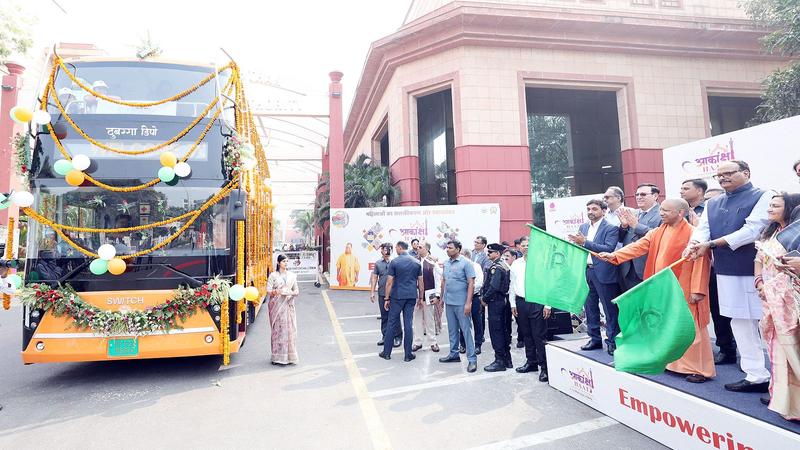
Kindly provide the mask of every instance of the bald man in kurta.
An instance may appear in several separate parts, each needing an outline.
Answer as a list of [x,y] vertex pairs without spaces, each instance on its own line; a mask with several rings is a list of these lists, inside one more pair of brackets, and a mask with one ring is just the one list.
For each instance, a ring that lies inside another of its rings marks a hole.
[[[685,294],[685,298],[695,322],[695,340],[680,359],[669,364],[667,370],[687,375],[686,382],[701,383],[716,375],[710,338],[707,329],[710,318],[710,307],[708,299],[709,261],[705,256],[693,261],[687,260],[672,268]],[[679,260],[690,239],[694,229],[684,218],[690,207],[684,199],[668,199],[661,204],[659,213],[662,219],[662,224],[649,232],[642,238],[612,253],[601,253],[600,257],[614,264],[620,264],[640,256],[647,255],[644,277],[646,279]]]

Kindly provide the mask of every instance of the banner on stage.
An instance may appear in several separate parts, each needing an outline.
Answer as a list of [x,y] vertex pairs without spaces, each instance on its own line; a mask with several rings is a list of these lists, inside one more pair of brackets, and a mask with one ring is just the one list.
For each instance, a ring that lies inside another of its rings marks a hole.
[[374,264],[380,258],[379,245],[387,241],[393,245],[402,240],[410,244],[412,239],[430,243],[432,255],[443,262],[447,257],[445,251],[448,240],[459,240],[465,248],[472,249],[474,238],[479,235],[487,237],[489,243],[499,242],[500,220],[500,208],[498,204],[464,204],[460,205],[446,205],[402,207],[331,209],[331,252],[330,271],[332,287],[348,289],[368,288]]
[[561,238],[566,238],[567,234],[576,234],[580,225],[588,221],[586,214],[586,203],[590,200],[594,199],[603,200],[603,193],[598,194],[585,195],[561,198],[544,199],[546,231]]
[[712,178],[720,164],[734,159],[746,161],[751,169],[751,181],[755,187],[792,192],[797,191],[798,179],[791,167],[798,157],[797,142],[800,138],[800,116],[793,117],[664,149],[662,154],[665,180],[665,189],[662,193],[671,198],[679,197],[681,184],[685,179],[699,178],[704,179],[711,188],[719,188],[719,184]]

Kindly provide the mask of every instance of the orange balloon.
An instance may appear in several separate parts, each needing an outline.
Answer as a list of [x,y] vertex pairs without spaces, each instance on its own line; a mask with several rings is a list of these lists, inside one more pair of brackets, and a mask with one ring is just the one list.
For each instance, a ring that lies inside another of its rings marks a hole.
[[78,170],[73,169],[66,174],[65,178],[67,183],[73,186],[79,186],[83,183],[85,178],[84,173]]
[[170,167],[174,167],[177,163],[177,157],[174,153],[170,152],[165,152],[160,155],[160,161],[163,166]]
[[112,258],[108,263],[108,271],[115,275],[119,275],[125,272],[126,268],[126,263],[120,258]]

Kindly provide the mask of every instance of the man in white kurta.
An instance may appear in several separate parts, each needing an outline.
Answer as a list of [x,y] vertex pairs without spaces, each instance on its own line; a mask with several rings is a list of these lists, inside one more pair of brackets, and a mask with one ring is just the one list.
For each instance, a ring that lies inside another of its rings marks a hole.
[[744,161],[726,161],[718,166],[716,178],[725,193],[709,201],[684,255],[691,256],[713,251],[718,287],[720,315],[731,318],[731,326],[741,358],[740,367],[746,375],[743,380],[725,385],[725,389],[737,392],[766,392],[770,375],[765,366],[765,359],[758,324],[762,316],[761,302],[754,287],[753,265],[754,243],[763,227],[768,223],[766,208],[775,192],[758,190],[749,182],[750,174],[749,166]]

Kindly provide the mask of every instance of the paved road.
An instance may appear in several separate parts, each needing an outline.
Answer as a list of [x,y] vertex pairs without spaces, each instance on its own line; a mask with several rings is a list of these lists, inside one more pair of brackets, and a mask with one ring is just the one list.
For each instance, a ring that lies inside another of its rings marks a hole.
[[[585,449],[604,448],[656,449],[664,447],[536,380],[536,374],[465,372],[465,365],[441,364],[435,359],[444,354],[421,350],[415,362],[403,363],[401,352],[388,361],[378,358],[376,308],[362,292],[324,291],[304,284],[298,303],[300,365],[292,367],[276,367],[269,364],[267,313],[260,315],[241,353],[232,356],[232,365],[221,369],[219,357],[23,366],[19,356],[20,334],[20,310],[0,311],[0,401],[5,407],[0,413],[0,448],[82,448],[283,448],[348,449],[393,448],[397,449],[521,448]],[[491,362],[491,350],[479,356],[479,368]],[[515,362],[522,362],[522,352],[515,350]]]

